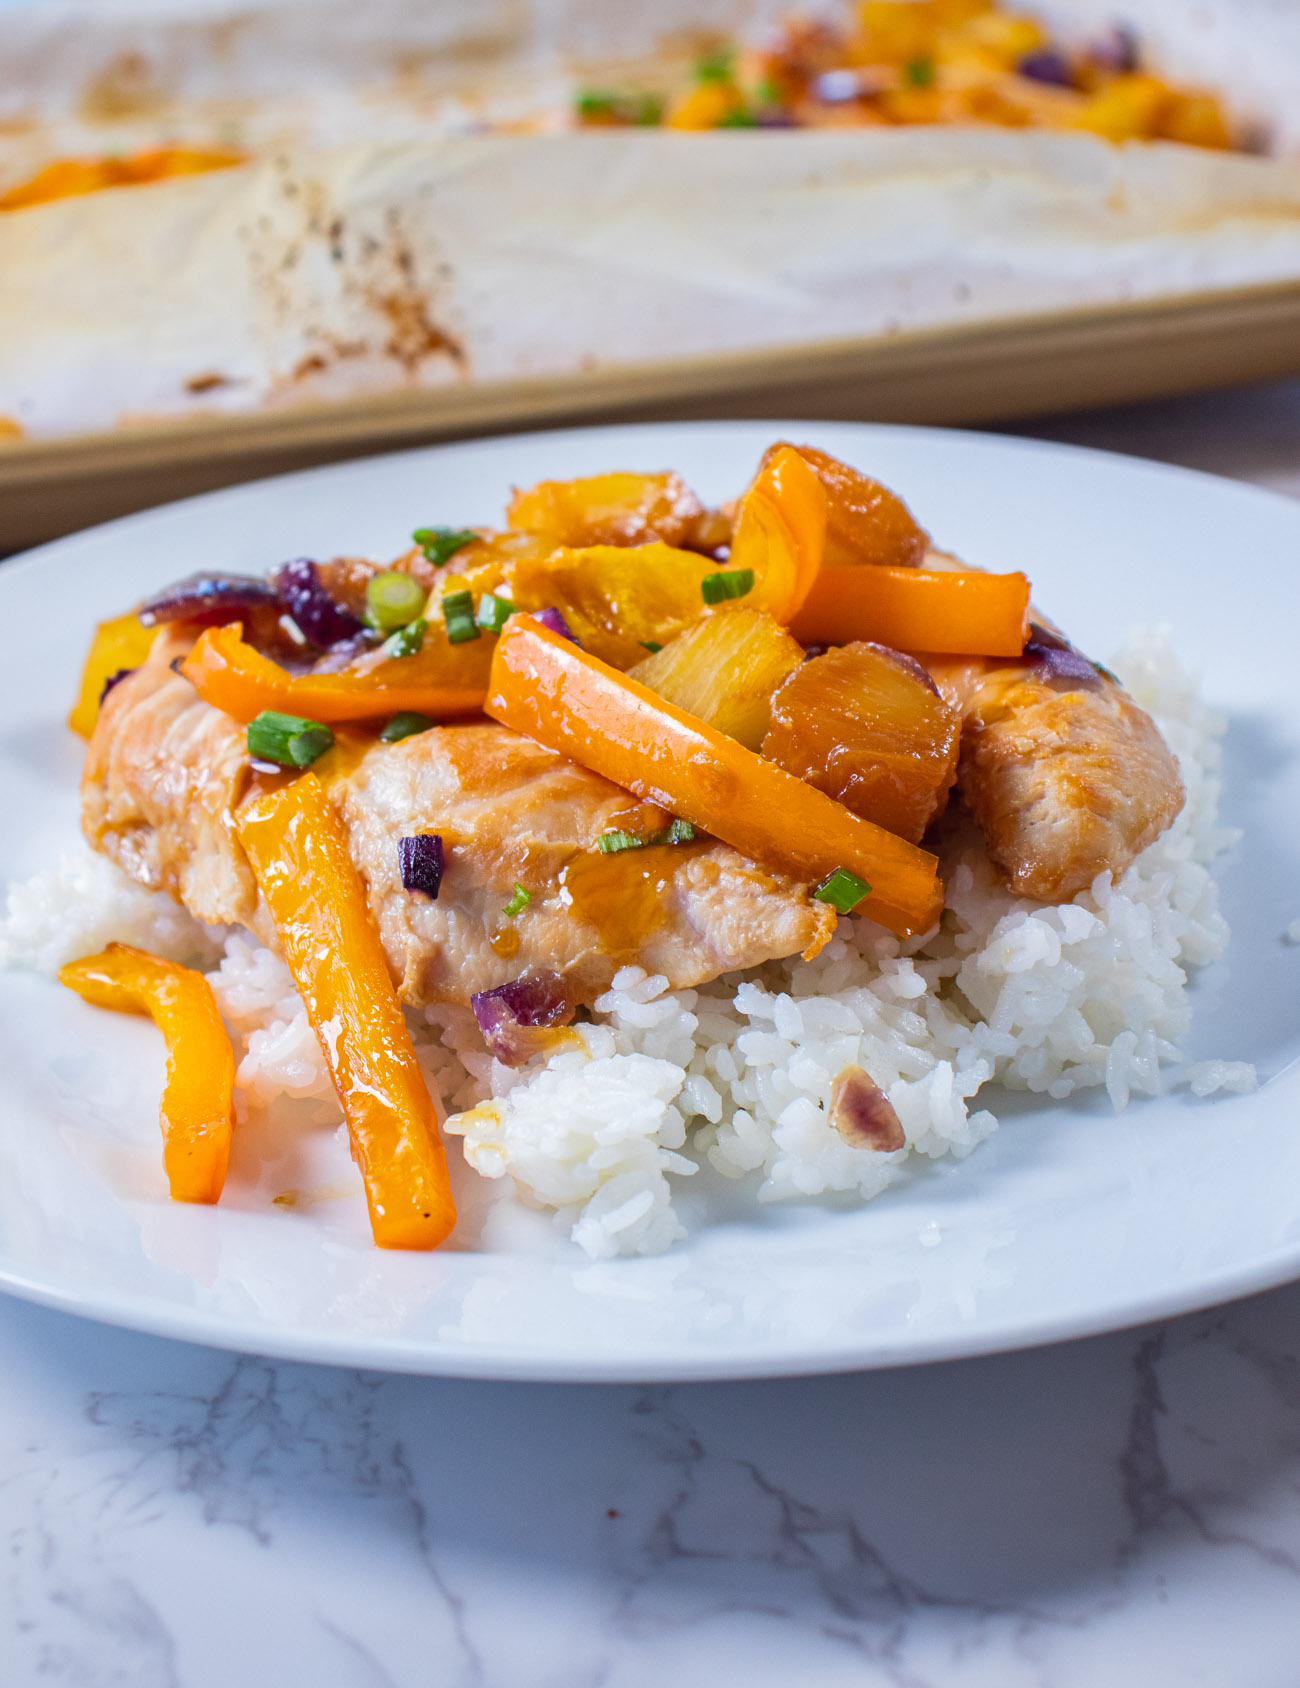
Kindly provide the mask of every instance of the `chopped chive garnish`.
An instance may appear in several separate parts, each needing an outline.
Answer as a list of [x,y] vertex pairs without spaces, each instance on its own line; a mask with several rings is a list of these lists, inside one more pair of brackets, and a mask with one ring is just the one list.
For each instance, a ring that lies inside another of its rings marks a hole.
[[871,886],[857,875],[844,868],[837,868],[813,892],[814,899],[828,903],[841,914],[847,914],[871,891]]
[[932,59],[925,57],[919,57],[908,62],[904,68],[904,80],[907,85],[913,87],[929,87],[935,82],[935,65]]
[[459,590],[442,595],[441,603],[448,641],[453,645],[480,638],[480,630],[475,620],[472,595],[469,590]]
[[396,714],[381,731],[379,736],[382,741],[392,743],[423,732],[435,725],[430,717],[418,712],[407,711]]
[[660,652],[663,648],[661,643],[651,640],[641,641],[643,648],[653,654]]
[[598,849],[603,853],[612,853],[641,848],[649,841],[636,834],[623,830],[611,830],[600,835],[597,840]]
[[714,605],[730,599],[740,598],[750,592],[754,584],[754,573],[752,569],[744,568],[719,571],[706,576],[701,580],[701,591],[705,602]]
[[675,818],[668,826],[646,837],[624,830],[611,830],[597,837],[597,846],[602,853],[613,853],[655,845],[674,845],[694,841],[695,829],[690,822]]
[[422,647],[425,633],[427,629],[427,622],[421,617],[401,628],[387,639],[381,648],[384,655],[389,658],[406,658],[416,655]]
[[515,882],[512,896],[503,908],[503,915],[510,917],[516,915],[529,905],[531,897],[527,889],[519,882]]
[[477,626],[497,634],[502,630],[508,617],[515,612],[515,605],[509,600],[493,594],[486,594],[481,598],[477,614]]
[[319,722],[274,711],[262,711],[247,726],[246,743],[249,754],[257,759],[288,767],[306,768],[334,745],[334,734],[330,727]]
[[427,560],[436,566],[440,566],[458,551],[477,540],[479,536],[474,531],[445,528],[422,528],[414,531],[412,537],[415,543],[420,546]]
[[388,571],[371,577],[366,589],[368,619],[378,631],[386,633],[408,625],[422,614],[427,594],[425,588],[410,574],[400,571]]
[[735,66],[735,56],[733,48],[727,44],[713,50],[698,60],[695,69],[696,80],[703,83],[727,83],[733,81]]
[[589,90],[579,92],[575,98],[575,110],[581,120],[643,126],[656,125],[662,117],[663,103],[661,97],[653,93],[629,94]]

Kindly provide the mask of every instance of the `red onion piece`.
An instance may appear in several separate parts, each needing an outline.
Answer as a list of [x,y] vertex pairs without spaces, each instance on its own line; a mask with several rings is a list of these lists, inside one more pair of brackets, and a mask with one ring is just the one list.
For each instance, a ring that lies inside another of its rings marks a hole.
[[1023,658],[1026,663],[1033,663],[1038,669],[1038,676],[1058,690],[1099,689],[1103,681],[1095,666],[1073,648],[1056,643],[1047,646],[1032,639],[1024,648]]
[[559,610],[553,607],[548,607],[532,612],[534,619],[549,630],[581,647],[580,643],[569,627],[565,619]]
[[304,557],[285,563],[274,576],[275,588],[286,612],[309,642],[322,648],[355,638],[363,632],[363,624],[332,597],[324,586],[316,563]]
[[1020,59],[1016,67],[1019,75],[1043,84],[1069,88],[1074,85],[1074,77],[1069,63],[1060,52],[1046,47],[1027,54]]
[[861,80],[856,72],[849,68],[841,68],[822,73],[813,79],[810,90],[814,98],[825,104],[841,104],[855,101],[862,97],[863,89]]
[[135,672],[136,668],[122,668],[107,676],[102,687],[99,700],[101,706],[111,691],[123,680]]
[[437,899],[444,871],[445,860],[442,836],[435,834],[422,834],[400,838],[398,849],[401,880],[405,890],[422,893],[433,900]]
[[905,1147],[906,1137],[897,1113],[883,1092],[863,1069],[856,1065],[842,1069],[831,1085],[830,1124],[850,1146],[881,1152],[892,1152]]
[[249,576],[199,573],[186,578],[161,592],[141,606],[138,612],[139,619],[146,627],[165,622],[184,620],[210,625],[240,620],[259,610],[279,609],[276,590],[264,580]]
[[1127,74],[1135,72],[1140,68],[1141,53],[1137,35],[1130,26],[1120,23],[1114,25],[1103,35],[1092,41],[1086,48],[1086,56],[1091,63],[1112,74]]
[[1028,643],[1041,647],[1067,651],[1074,649],[1067,640],[1053,630],[1031,620],[1029,624]]
[[540,1030],[567,1026],[573,1017],[574,1007],[563,981],[556,974],[548,972],[534,975],[525,975],[496,988],[472,995],[471,1004],[488,1050],[505,1065],[518,1066],[545,1047],[548,1040],[538,1036]]

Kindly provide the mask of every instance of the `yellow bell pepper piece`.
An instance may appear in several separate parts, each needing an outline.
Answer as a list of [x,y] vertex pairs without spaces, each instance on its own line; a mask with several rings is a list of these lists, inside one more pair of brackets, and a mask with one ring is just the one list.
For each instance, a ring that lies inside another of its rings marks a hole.
[[714,129],[724,124],[727,119],[744,110],[744,99],[739,90],[731,83],[710,81],[700,83],[683,96],[669,111],[664,120],[664,128],[698,131]]
[[91,1004],[116,1011],[149,1014],[164,1036],[167,1047],[167,1077],[160,1104],[160,1120],[164,1141],[163,1159],[173,1200],[215,1204],[225,1182],[233,1120],[232,1095],[234,1079],[234,1057],[211,986],[202,974],[125,944],[111,943],[103,952],[63,965],[58,979]]
[[99,624],[84,663],[77,700],[68,717],[69,728],[88,740],[95,727],[105,684],[114,674],[140,666],[146,659],[160,629],[145,627],[132,612]]
[[583,647],[622,670],[643,659],[649,640],[661,645],[706,611],[701,582],[720,567],[714,559],[656,542],[637,546],[596,545],[577,549],[558,548],[548,557],[518,562],[512,578],[512,598],[520,610],[532,611],[556,606]]

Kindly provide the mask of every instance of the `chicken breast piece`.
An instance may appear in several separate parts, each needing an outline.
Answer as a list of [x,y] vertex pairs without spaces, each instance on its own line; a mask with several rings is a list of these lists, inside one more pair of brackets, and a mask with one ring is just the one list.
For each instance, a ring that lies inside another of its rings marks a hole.
[[[603,832],[620,829],[644,836],[665,828],[671,817],[533,741],[494,725],[441,727],[391,746],[375,746],[334,792],[347,825],[354,858],[365,876],[385,947],[407,1001],[459,1000],[528,972],[560,972],[576,1001],[588,1001],[607,988],[619,966],[634,963],[666,976],[675,988],[701,983],[724,972],[820,945],[835,928],[805,887],[757,868],[727,846],[708,842],[601,853],[596,842]],[[398,869],[397,838],[421,831],[441,834],[447,865],[437,901],[404,891]],[[530,901],[515,917],[502,914],[517,883],[526,887]]]
[[927,665],[943,696],[963,710],[963,724],[957,786],[985,837],[991,859],[1011,890],[1043,901],[1062,901],[1085,889],[1100,871],[1109,870],[1116,878],[1173,822],[1186,799],[1176,760],[1149,716],[1110,678],[1100,673],[1073,683],[1046,673],[1043,664],[999,664],[990,660],[926,658]]
[[[650,835],[672,817],[534,742],[491,723],[436,728],[391,745],[342,728],[335,748],[314,765],[341,813],[401,995],[408,1003],[457,1002],[528,973],[558,972],[575,1002],[590,1002],[630,962],[665,975],[674,989],[695,985],[727,971],[821,946],[834,932],[834,910],[811,898],[809,886],[761,871],[723,843],[708,842],[601,853],[596,840],[608,830]],[[204,703],[170,664],[189,644],[179,632],[162,635],[145,666],[113,688],[101,711],[83,776],[83,823],[88,839],[144,885],[170,891],[203,920],[246,925],[273,944],[274,930],[228,819],[254,780],[241,726]],[[437,900],[403,888],[397,842],[421,831],[442,836],[447,866]],[[530,893],[527,905],[512,917],[503,913],[518,883]]]
[[167,890],[199,918],[214,923],[252,924],[258,909],[258,891],[242,851],[235,845],[228,826],[228,814],[248,783],[249,765],[242,728],[230,718],[201,701],[190,682],[175,672],[170,664],[189,649],[192,639],[167,630],[158,635],[146,664],[118,683],[104,700],[84,764],[82,779],[82,827],[91,846],[114,859],[132,879],[153,890]]

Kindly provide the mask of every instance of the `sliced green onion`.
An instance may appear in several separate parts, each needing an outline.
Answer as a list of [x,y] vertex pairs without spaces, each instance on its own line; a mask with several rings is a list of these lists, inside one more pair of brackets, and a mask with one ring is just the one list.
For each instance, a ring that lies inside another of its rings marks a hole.
[[674,845],[694,841],[695,829],[690,822],[676,818],[668,826],[646,837],[624,830],[611,830],[597,837],[597,846],[602,853],[612,853],[654,845]]
[[641,641],[643,648],[653,654],[660,652],[663,648],[661,643],[651,640],[646,641]]
[[493,594],[486,594],[481,598],[477,614],[477,626],[497,634],[502,630],[506,621],[515,611],[516,606],[509,600]]
[[405,626],[418,618],[423,612],[427,595],[426,590],[414,576],[401,571],[386,571],[372,577],[367,585],[366,592],[368,619],[377,630],[386,633]]
[[614,94],[581,89],[575,96],[575,110],[578,116],[584,118],[616,117],[620,98]]
[[857,875],[844,868],[837,868],[813,892],[813,898],[830,904],[841,914],[847,914],[871,891],[871,886]]
[[603,853],[615,853],[627,850],[642,848],[649,841],[636,834],[622,830],[611,830],[600,835],[597,840],[598,849]]
[[382,741],[392,743],[423,732],[432,727],[434,723],[431,718],[419,712],[408,711],[397,713],[380,732],[379,736]]
[[383,654],[389,658],[406,658],[416,655],[422,647],[425,633],[427,629],[427,622],[421,617],[401,628],[387,639],[381,648]]
[[477,540],[479,536],[474,531],[445,528],[422,528],[414,531],[412,537],[415,543],[420,546],[427,560],[436,566],[440,566],[458,551]]
[[904,80],[907,85],[913,87],[927,87],[933,85],[935,78],[935,65],[932,59],[925,57],[919,57],[908,62],[904,68]]
[[734,79],[735,61],[734,49],[729,45],[723,45],[706,54],[697,61],[695,68],[695,79],[702,83],[729,83]]
[[512,896],[504,906],[502,913],[509,918],[516,915],[529,905],[531,897],[527,889],[519,882],[515,882]]
[[656,125],[662,117],[663,102],[661,97],[651,92],[636,94],[584,90],[575,95],[575,109],[578,116],[585,120],[604,120],[638,126]]
[[247,726],[246,743],[249,754],[255,758],[288,767],[305,768],[330,749],[334,742],[334,734],[330,727],[320,722],[275,711],[262,711]]
[[743,597],[752,590],[755,577],[752,569],[742,568],[715,572],[704,577],[701,582],[701,591],[705,602],[712,605],[731,599]]
[[459,590],[442,595],[441,604],[449,643],[456,644],[480,638],[480,630],[475,621],[472,595],[469,590]]

